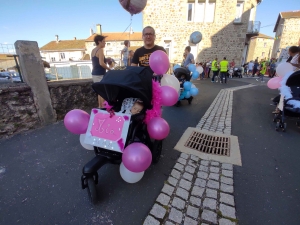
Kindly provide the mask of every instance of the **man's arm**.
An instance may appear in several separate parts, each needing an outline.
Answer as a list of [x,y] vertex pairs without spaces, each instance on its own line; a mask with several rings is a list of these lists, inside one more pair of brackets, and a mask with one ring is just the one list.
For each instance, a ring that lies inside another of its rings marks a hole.
[[138,66],[139,60],[138,55],[138,51],[137,49],[134,53],[131,64],[131,66]]

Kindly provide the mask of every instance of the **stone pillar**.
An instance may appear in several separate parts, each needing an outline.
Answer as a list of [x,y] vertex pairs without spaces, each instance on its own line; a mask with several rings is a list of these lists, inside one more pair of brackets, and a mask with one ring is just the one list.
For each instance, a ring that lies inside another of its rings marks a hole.
[[50,124],[56,121],[56,116],[52,106],[48,85],[45,76],[44,68],[39,49],[37,42],[33,41],[16,41],[15,46],[16,52],[18,56],[21,69],[21,73],[24,81],[27,85],[31,87],[31,92],[32,90],[34,102],[38,112],[38,115],[42,125]]

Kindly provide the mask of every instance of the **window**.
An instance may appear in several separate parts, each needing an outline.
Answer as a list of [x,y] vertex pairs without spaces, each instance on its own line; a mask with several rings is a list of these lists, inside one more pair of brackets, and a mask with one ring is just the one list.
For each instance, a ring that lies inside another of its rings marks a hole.
[[265,52],[262,52],[262,57],[266,56],[265,55]]
[[267,43],[265,41],[264,46],[265,47],[267,47]]
[[165,40],[164,43],[164,47],[168,56],[170,57],[171,42],[170,40]]
[[54,62],[55,61],[55,57],[51,57],[51,61]]
[[110,43],[106,43],[107,46],[110,46],[112,44]]
[[188,21],[195,22],[214,22],[215,6],[216,0],[197,0],[199,1],[192,0],[188,0],[187,7],[188,5]]
[[64,53],[60,53],[60,59],[65,59],[65,54]]
[[236,7],[236,14],[234,22],[239,23],[242,21],[242,17],[244,4],[242,1],[238,1]]

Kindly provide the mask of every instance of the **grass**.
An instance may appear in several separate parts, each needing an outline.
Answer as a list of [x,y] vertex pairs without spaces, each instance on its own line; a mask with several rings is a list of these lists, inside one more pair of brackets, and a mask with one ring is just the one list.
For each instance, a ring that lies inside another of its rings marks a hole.
[[220,210],[218,210],[217,213],[218,216],[229,220],[232,222],[238,223],[238,219],[234,219],[229,217],[223,216]]

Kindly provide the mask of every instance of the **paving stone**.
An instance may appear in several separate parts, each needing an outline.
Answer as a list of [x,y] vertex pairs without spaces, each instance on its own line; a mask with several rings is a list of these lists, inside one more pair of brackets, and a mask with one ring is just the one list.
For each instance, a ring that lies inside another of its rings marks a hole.
[[205,160],[201,160],[201,165],[208,166],[209,165],[209,161]]
[[233,185],[233,179],[232,178],[228,178],[223,176],[221,178],[221,182],[229,185]]
[[191,155],[191,159],[197,162],[199,161],[199,157],[195,156],[196,155]]
[[173,222],[167,221],[166,222],[164,225],[175,225]]
[[226,176],[227,177],[231,177],[232,179],[233,175],[233,171],[226,170],[222,169],[222,175]]
[[168,205],[170,201],[170,197],[168,195],[161,193],[160,194],[156,200],[158,202],[162,204],[162,205],[166,205],[167,206]]
[[200,165],[199,170],[201,171],[208,172],[208,167],[206,166]]
[[210,167],[210,172],[217,173],[219,173],[220,169],[217,167]]
[[186,214],[191,217],[197,219],[199,215],[199,209],[190,205],[189,205],[187,209],[187,210]]
[[185,217],[184,221],[184,225],[197,225],[198,224],[197,221],[188,217]]
[[174,208],[172,208],[169,215],[169,219],[177,223],[181,223],[182,221],[183,216],[182,212]]
[[174,178],[179,179],[181,174],[180,172],[174,169],[173,169],[171,173],[171,174]]
[[207,187],[215,189],[219,189],[219,182],[211,180],[209,180],[207,184]]
[[181,171],[185,168],[184,167],[182,164],[178,163],[176,163],[174,167],[176,169],[180,171]]
[[201,216],[202,219],[212,223],[217,224],[217,214],[211,211],[204,209]]
[[176,186],[178,182],[178,180],[170,176],[168,179],[168,183],[174,186]]
[[165,184],[162,190],[162,192],[163,192],[169,195],[170,197],[173,193],[174,189],[175,188],[167,184]]
[[210,225],[206,223],[205,223],[201,223],[201,225]]
[[223,163],[222,165],[222,169],[231,170],[232,171],[233,170],[233,166],[234,165],[230,164]]
[[217,201],[214,199],[209,198],[205,198],[203,202],[203,206],[204,208],[208,208],[214,210],[216,209],[217,205]]
[[225,205],[221,203],[219,209],[221,211],[222,215],[227,217],[236,219],[235,212],[235,208],[230,206]]
[[182,179],[181,179],[179,183],[179,186],[189,191],[191,189],[192,183],[189,181]]
[[192,174],[195,172],[195,168],[190,166],[186,166],[185,168],[185,172],[186,171]]
[[203,179],[207,179],[208,175],[208,173],[200,171],[199,171],[197,175],[198,177]]
[[164,217],[166,213],[166,209],[163,207],[157,204],[155,204],[152,208],[150,212],[150,214],[151,214],[155,217],[159,219],[163,219],[163,217]]
[[188,154],[184,153],[181,153],[180,157],[184,159],[188,159]]
[[187,161],[186,159],[180,158],[176,161],[184,165],[186,165]]
[[148,215],[143,224],[144,225],[160,225],[160,222],[154,218],[152,216]]
[[190,203],[199,207],[200,207],[201,203],[201,198],[196,197],[192,196],[191,196],[189,200]]
[[218,193],[216,190],[210,189],[206,189],[206,196],[212,198],[217,199]]
[[219,181],[220,175],[216,173],[210,173],[209,175],[209,179],[210,179],[214,180]]
[[182,200],[182,199],[175,197],[174,198],[172,202],[172,206],[173,206],[181,210],[183,210],[185,207],[185,201]]
[[194,176],[186,172],[183,174],[183,178],[185,178],[187,180],[192,181],[193,177]]
[[206,187],[206,180],[198,178],[195,180],[194,186],[195,185],[202,187]]
[[226,204],[230,205],[235,206],[234,200],[234,196],[232,195],[227,194],[223,193],[220,193],[220,202],[226,203]]
[[214,166],[219,166],[221,164],[218,162],[213,162],[215,161],[211,162],[211,165]]
[[192,160],[189,160],[188,165],[194,168],[196,168],[198,166],[196,162]]
[[178,188],[176,191],[176,195],[184,199],[185,200],[187,200],[189,195],[189,193],[185,190],[181,188]]
[[202,197],[204,190],[205,189],[197,186],[194,186],[192,190],[192,194],[191,192],[192,195]]
[[227,219],[221,218],[219,221],[219,225],[235,225],[237,224]]
[[233,186],[227,185],[223,183],[221,183],[221,187],[220,190],[224,192],[231,193],[233,193],[234,189],[233,190]]

